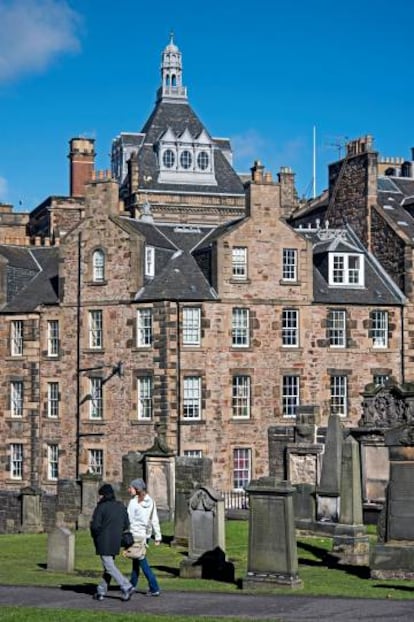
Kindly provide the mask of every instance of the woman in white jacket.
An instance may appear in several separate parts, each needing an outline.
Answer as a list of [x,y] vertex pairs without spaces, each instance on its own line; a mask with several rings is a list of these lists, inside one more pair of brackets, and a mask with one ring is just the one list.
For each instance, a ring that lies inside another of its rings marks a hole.
[[[156,505],[155,502],[146,491],[146,484],[140,477],[131,481],[129,488],[131,499],[128,505],[128,513],[130,524],[130,529],[134,538],[134,544],[142,544],[143,551],[153,532],[154,534],[155,544],[159,545],[162,539]],[[132,559],[132,569],[130,581],[132,585],[136,588],[141,568],[148,582],[149,588],[147,595],[152,596],[160,596],[160,591],[159,586],[156,578],[149,564],[145,555],[141,559],[135,558]]]

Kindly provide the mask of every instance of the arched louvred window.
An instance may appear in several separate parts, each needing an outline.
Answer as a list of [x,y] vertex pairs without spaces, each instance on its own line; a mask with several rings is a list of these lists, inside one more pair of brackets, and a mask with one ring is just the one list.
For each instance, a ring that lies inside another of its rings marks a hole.
[[174,73],[171,78],[171,84],[174,88],[176,85],[176,81],[177,83],[176,76]]
[[105,255],[102,249],[96,249],[93,254],[93,282],[103,282],[105,279]]

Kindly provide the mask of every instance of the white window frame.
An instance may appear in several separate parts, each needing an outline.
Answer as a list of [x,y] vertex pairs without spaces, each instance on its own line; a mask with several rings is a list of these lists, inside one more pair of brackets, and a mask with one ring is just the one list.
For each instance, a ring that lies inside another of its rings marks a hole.
[[330,309],[328,312],[328,332],[329,346],[332,348],[346,348],[346,311],[338,309]]
[[183,345],[188,346],[199,346],[201,342],[201,309],[198,307],[189,307],[186,306],[182,308],[182,335]]
[[190,449],[188,450],[183,450],[185,451],[183,453],[184,457],[196,458],[201,458],[203,457],[203,453],[202,450],[198,449]]
[[373,310],[371,313],[371,327],[372,343],[372,347],[376,349],[383,349],[388,347],[388,311],[382,310]]
[[50,418],[57,418],[59,415],[59,403],[60,399],[59,392],[59,383],[55,381],[47,382],[47,416]]
[[242,348],[249,347],[250,343],[250,311],[248,308],[238,307],[232,308],[232,346],[236,348]]
[[90,403],[89,418],[92,420],[103,420],[103,379],[100,377],[96,377],[94,376],[89,378],[90,386]]
[[99,283],[105,281],[105,252],[101,249],[96,249],[93,253],[92,259],[93,275],[93,282]]
[[103,314],[102,310],[89,310],[89,347],[92,349],[103,349]]
[[299,346],[299,310],[297,309],[288,308],[282,310],[282,346],[286,348],[293,348]]
[[232,417],[235,419],[249,419],[251,415],[251,379],[249,375],[234,375],[232,379]]
[[300,376],[293,374],[284,374],[282,377],[282,415],[286,418],[295,418],[297,409],[300,404]]
[[141,376],[137,377],[137,411],[138,420],[142,420],[149,421],[152,419],[152,406],[153,386],[152,377],[149,375],[145,376]]
[[145,270],[144,268],[145,277],[153,278],[155,274],[155,247],[147,245],[145,247]]
[[11,479],[18,480],[23,480],[23,444],[19,443],[10,443],[10,475]]
[[93,474],[104,475],[104,454],[103,449],[90,448],[88,451],[88,472]]
[[245,489],[245,488],[251,480],[252,466],[252,452],[251,448],[243,447],[235,447],[233,450],[232,460],[233,460],[232,470],[233,486],[233,491],[240,491]]
[[387,374],[374,374],[373,379],[373,384],[376,386],[385,386],[386,383],[389,379],[389,375]]
[[342,417],[346,417],[348,414],[348,379],[346,375],[333,375],[330,379],[330,410],[331,414],[337,414]]
[[11,340],[10,344],[11,348],[11,356],[22,356],[24,347],[24,324],[23,320],[13,320],[11,323]]
[[144,307],[146,308],[137,309],[137,330],[136,334],[137,338],[137,347],[151,347],[153,340],[153,318],[152,309],[148,307]]
[[201,376],[186,376],[183,380],[183,420],[201,420]]
[[23,381],[19,380],[15,381],[10,381],[10,412],[12,417],[21,418],[23,415],[23,405],[24,401],[23,388]]
[[59,473],[59,448],[58,444],[50,443],[47,447],[47,460],[48,480],[53,481],[57,481]]
[[232,248],[232,278],[236,280],[246,280],[248,275],[247,270],[247,247],[236,246]]
[[47,353],[49,357],[57,357],[59,354],[59,319],[47,320]]
[[355,253],[329,253],[329,285],[336,287],[340,286],[355,287],[364,287],[364,255]]
[[283,248],[282,255],[282,281],[297,282],[297,260],[298,254],[297,249],[287,248]]

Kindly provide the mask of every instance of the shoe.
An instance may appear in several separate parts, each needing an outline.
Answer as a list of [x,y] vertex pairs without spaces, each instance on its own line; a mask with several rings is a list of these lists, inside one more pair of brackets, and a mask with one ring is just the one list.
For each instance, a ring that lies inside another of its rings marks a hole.
[[135,588],[131,585],[127,590],[122,592],[122,597],[121,597],[123,601],[129,601],[132,595],[135,591]]
[[144,595],[151,597],[156,597],[160,596],[160,591],[149,591]]
[[93,599],[99,601],[103,601],[104,599],[104,595],[100,593],[96,593],[93,595]]

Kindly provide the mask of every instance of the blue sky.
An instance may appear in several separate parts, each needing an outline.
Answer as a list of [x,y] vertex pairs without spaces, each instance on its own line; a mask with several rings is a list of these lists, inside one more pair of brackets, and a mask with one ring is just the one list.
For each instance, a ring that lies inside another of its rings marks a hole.
[[295,172],[299,195],[312,194],[312,135],[316,125],[317,167],[317,191],[327,188],[327,164],[337,158],[342,142],[370,132],[381,155],[409,158],[414,141],[413,118],[414,89],[412,31],[414,8],[413,0],[402,0],[395,6],[384,0],[350,0],[341,3],[330,0],[262,0],[259,4],[246,0],[212,0],[202,3],[184,0],[144,2],[140,0],[0,0],[0,201],[14,204],[16,210],[30,211],[49,195],[68,195],[68,143],[71,137],[84,136],[96,138],[97,168],[108,169],[111,140],[122,131],[140,131],[152,109],[160,79],[160,58],[172,29],[183,56],[183,81],[188,90],[190,104],[213,136],[232,139],[236,171],[247,172],[257,158],[275,175],[281,166],[291,166]]

